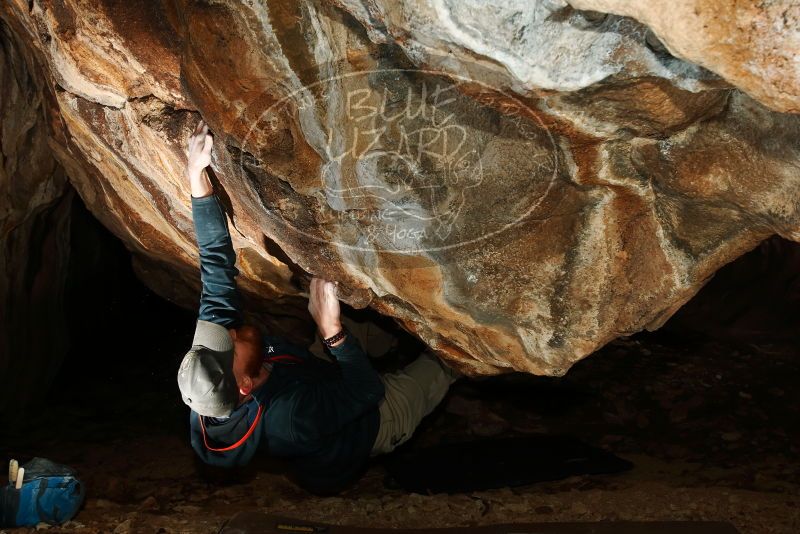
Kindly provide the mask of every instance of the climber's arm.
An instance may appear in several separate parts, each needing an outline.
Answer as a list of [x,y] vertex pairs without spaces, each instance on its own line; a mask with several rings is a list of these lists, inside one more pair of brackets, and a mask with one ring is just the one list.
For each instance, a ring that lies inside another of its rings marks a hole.
[[[378,406],[385,393],[385,386],[358,342],[348,334],[342,339],[330,345],[331,354],[336,358],[340,372],[339,377],[332,377],[321,383],[297,383],[291,390],[281,394],[280,399],[270,406],[270,432],[285,440],[300,444],[319,443],[321,439],[336,434],[353,421]],[[309,291],[309,311],[317,324],[321,336],[328,339],[342,331],[340,318],[341,312],[335,283],[316,277],[311,280]]]
[[192,199],[192,212],[199,250],[202,286],[199,314],[199,320],[215,323],[228,328],[237,328],[241,323],[239,297],[235,281],[238,271],[235,265],[236,258],[227,224],[227,220],[206,173],[205,169],[210,163],[212,139],[207,126],[201,120],[189,142],[189,154],[187,168],[187,174],[190,182]]

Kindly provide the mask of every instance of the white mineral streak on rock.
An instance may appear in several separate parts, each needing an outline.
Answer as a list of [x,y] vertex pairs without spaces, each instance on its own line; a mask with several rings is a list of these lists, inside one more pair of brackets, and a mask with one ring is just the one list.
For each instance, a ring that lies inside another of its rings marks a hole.
[[124,107],[126,100],[125,96],[91,82],[84,77],[80,69],[69,55],[62,50],[57,41],[52,40],[50,51],[58,83],[67,91],[93,102],[118,109]]
[[491,4],[480,0],[431,0],[437,18],[428,22],[432,35],[497,61],[525,86],[546,89],[571,91],[586,87],[618,72],[622,65],[609,61],[611,52],[620,45],[621,35],[610,32],[599,33],[548,20],[562,7],[548,2],[531,2],[527,0],[510,0]]

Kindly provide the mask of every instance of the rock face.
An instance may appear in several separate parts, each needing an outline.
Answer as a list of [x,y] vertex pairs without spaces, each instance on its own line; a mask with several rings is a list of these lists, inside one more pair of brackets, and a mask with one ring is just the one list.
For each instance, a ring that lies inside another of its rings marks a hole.
[[[66,343],[66,324],[62,305],[70,250],[69,233],[71,194],[64,173],[48,146],[47,110],[56,110],[55,102],[43,102],[51,95],[41,87],[45,80],[43,74],[33,75],[36,59],[16,44],[6,25],[0,25],[0,371],[0,412],[12,411],[25,402],[26,396],[36,394],[36,387],[26,388],[22,384],[35,385],[48,381],[56,371]],[[47,329],[47,336],[40,333],[43,327]]]
[[[800,139],[797,8],[789,2],[741,6],[733,1],[723,13],[710,12],[711,1],[681,0],[662,8],[631,1],[334,0],[234,2],[221,1],[11,0],[3,5],[4,45],[19,47],[37,87],[25,102],[41,102],[33,141],[48,149],[92,212],[131,248],[140,277],[161,294],[190,307],[197,301],[198,277],[188,186],[183,175],[184,147],[192,126],[201,115],[215,131],[213,177],[229,211],[249,313],[289,335],[304,316],[301,282],[311,273],[339,281],[345,300],[358,307],[369,306],[392,317],[466,372],[485,375],[512,370],[557,375],[615,337],[660,326],[721,267],[774,234],[800,242]],[[14,185],[34,178],[16,172],[3,179]],[[3,206],[26,211],[15,197]]]
[[774,110],[795,113],[800,112],[800,98],[797,93],[800,82],[800,65],[797,54],[800,49],[800,3],[789,0],[761,3],[732,0],[684,0],[677,2],[645,2],[634,0],[568,0],[577,9],[593,10],[631,17],[648,26],[671,53],[711,70]]

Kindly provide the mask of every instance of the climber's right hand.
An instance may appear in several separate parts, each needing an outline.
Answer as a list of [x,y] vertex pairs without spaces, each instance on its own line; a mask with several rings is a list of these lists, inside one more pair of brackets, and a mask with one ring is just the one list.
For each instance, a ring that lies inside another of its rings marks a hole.
[[203,172],[206,167],[210,165],[213,139],[209,132],[207,124],[201,119],[189,139],[188,146],[187,175],[190,181],[192,196],[197,197],[207,196],[213,192],[213,188],[208,178]]
[[[319,332],[323,339],[329,338],[339,333],[342,329],[340,316],[341,312],[338,298],[336,284],[321,278],[315,277],[311,281],[309,291],[309,302],[308,309],[318,327]],[[334,347],[342,342],[340,341],[333,345]]]

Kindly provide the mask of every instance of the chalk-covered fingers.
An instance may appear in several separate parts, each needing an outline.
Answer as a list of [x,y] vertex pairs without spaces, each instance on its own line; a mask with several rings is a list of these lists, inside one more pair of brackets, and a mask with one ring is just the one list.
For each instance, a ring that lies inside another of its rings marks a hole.
[[188,146],[188,151],[187,172],[190,178],[199,176],[202,172],[211,162],[211,152],[213,143],[213,139],[206,123],[201,119],[189,139]]
[[309,291],[309,303],[308,308],[318,327],[320,334],[323,338],[331,337],[338,333],[341,329],[340,310],[340,306],[336,291],[336,284],[332,282],[316,277],[311,280]]

